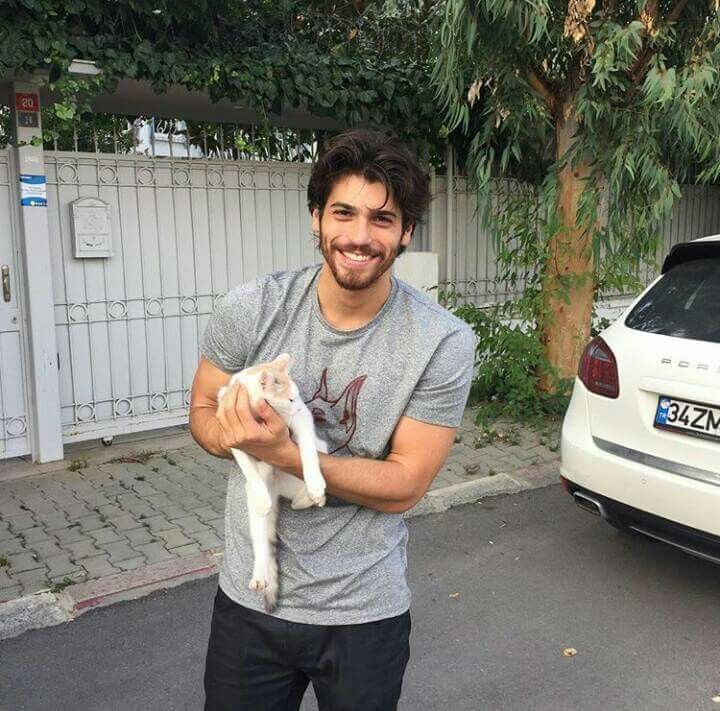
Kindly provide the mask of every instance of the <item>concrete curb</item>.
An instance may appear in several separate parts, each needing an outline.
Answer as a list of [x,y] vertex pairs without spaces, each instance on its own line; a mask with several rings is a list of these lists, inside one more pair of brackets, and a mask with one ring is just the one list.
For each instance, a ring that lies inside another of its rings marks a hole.
[[[222,551],[208,551],[202,553],[152,564],[133,570],[70,586],[58,593],[43,591],[0,604],[0,640],[15,637],[27,631],[68,622],[89,610],[110,605],[120,601],[136,599],[158,590],[170,588],[192,580],[208,577],[216,573],[222,555]],[[451,508],[487,497],[544,487],[559,482],[559,460],[543,463],[430,491],[416,506],[405,514],[405,518],[441,513]]]

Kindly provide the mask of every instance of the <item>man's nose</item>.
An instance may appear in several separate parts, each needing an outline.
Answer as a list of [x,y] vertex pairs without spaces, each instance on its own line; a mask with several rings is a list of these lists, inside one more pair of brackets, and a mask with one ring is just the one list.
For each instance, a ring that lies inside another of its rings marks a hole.
[[371,240],[370,220],[360,216],[355,223],[355,228],[352,240],[355,245],[360,246],[369,244]]

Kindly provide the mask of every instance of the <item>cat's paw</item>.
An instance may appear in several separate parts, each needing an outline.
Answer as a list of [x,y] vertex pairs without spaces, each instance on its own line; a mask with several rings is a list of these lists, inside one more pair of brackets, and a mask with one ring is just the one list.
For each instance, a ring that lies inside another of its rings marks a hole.
[[319,481],[314,481],[306,482],[306,491],[313,504],[319,507],[325,506],[326,500],[325,494],[326,490],[326,487],[324,479],[320,479]]
[[266,590],[268,587],[268,579],[264,578],[253,577],[249,584],[249,589],[255,591],[260,592]]
[[314,501],[310,497],[306,490],[304,490],[294,497],[291,502],[291,508],[294,510],[301,510],[309,508],[315,505]]

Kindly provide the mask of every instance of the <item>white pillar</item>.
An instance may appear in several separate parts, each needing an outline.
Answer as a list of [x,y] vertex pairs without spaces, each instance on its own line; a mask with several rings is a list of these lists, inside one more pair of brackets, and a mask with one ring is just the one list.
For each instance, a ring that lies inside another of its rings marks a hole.
[[12,89],[12,112],[17,175],[19,182],[20,214],[20,236],[24,293],[24,330],[26,335],[28,375],[28,412],[33,460],[41,463],[64,458],[63,450],[59,392],[58,358],[56,345],[49,234],[45,185],[45,171],[38,87],[35,83],[14,82]]

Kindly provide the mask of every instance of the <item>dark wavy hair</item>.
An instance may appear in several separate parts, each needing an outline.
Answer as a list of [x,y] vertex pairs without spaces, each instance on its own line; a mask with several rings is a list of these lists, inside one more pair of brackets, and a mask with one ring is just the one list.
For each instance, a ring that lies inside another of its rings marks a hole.
[[[388,137],[379,132],[362,129],[344,131],[329,141],[326,151],[322,153],[312,170],[307,192],[308,206],[311,212],[317,208],[322,213],[330,193],[337,180],[351,174],[360,175],[368,181],[382,183],[401,211],[403,232],[411,225],[416,227],[427,210],[430,200],[430,177],[409,149],[396,139]],[[399,255],[406,249],[400,246]]]

